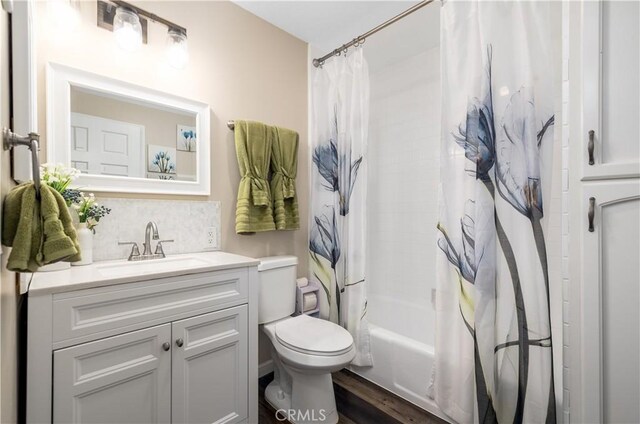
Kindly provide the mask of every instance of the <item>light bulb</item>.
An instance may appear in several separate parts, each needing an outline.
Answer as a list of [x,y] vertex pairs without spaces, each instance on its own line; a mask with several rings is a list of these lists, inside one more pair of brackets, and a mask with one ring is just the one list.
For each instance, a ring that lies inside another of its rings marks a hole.
[[170,28],[168,32],[166,50],[167,59],[170,65],[178,69],[183,69],[187,63],[189,59],[187,40],[186,34],[181,30]]
[[124,50],[132,52],[140,48],[142,44],[142,27],[138,15],[133,11],[123,7],[117,8],[113,23],[113,30],[118,46]]
[[74,32],[80,21],[78,10],[72,5],[70,0],[49,0],[48,4],[48,8],[50,16],[50,20],[54,34],[64,33],[68,34]]

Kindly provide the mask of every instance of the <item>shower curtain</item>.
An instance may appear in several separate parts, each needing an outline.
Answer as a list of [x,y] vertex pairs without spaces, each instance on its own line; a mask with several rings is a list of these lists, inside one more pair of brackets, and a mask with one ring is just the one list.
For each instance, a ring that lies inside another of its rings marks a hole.
[[321,287],[319,294],[320,316],[343,326],[352,334],[356,348],[356,356],[352,363],[361,366],[372,365],[366,316],[367,309],[365,269],[366,225],[366,155],[368,131],[369,97],[369,81],[368,68],[361,48],[357,48],[347,56],[343,55],[335,58],[315,71],[312,96],[313,117],[312,142],[311,210],[309,253],[310,257],[310,280]]
[[543,228],[546,224],[543,198],[548,200],[554,120],[549,2],[448,2],[443,5],[441,16],[442,94],[441,183],[438,237],[436,320],[436,357],[431,392],[441,410],[460,423],[483,422],[551,423],[556,420],[551,337],[548,270]]

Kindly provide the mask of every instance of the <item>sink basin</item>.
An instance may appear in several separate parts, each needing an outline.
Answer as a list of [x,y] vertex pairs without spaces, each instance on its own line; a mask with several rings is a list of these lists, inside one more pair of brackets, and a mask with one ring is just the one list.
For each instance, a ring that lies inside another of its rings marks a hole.
[[155,259],[139,261],[127,261],[96,266],[97,271],[103,276],[109,278],[113,278],[151,274],[189,269],[201,267],[209,264],[209,262],[202,259],[191,257],[183,257],[173,258]]

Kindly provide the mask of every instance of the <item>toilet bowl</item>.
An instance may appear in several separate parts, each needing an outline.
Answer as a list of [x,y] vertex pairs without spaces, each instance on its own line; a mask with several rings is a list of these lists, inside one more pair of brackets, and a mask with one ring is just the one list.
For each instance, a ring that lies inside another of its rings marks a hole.
[[338,415],[335,402],[331,373],[340,370],[351,362],[355,355],[355,348],[351,334],[340,326],[331,322],[305,315],[291,316],[295,309],[295,285],[297,258],[289,256],[264,258],[260,258],[259,275],[260,284],[259,295],[259,320],[263,331],[268,337],[271,343],[271,351],[274,368],[274,379],[265,390],[265,400],[278,411],[279,417],[284,418],[295,424],[322,423],[334,424],[338,422]]

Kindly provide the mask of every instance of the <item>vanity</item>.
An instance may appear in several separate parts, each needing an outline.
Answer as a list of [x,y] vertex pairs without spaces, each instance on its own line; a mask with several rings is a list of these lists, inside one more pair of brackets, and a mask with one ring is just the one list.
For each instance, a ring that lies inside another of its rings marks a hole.
[[31,274],[28,291],[27,376],[27,423],[43,423],[107,422],[115,423],[258,423],[257,319],[258,281],[257,260],[223,252],[207,252],[169,256],[164,259],[134,262],[124,260],[100,262],[63,271]]

